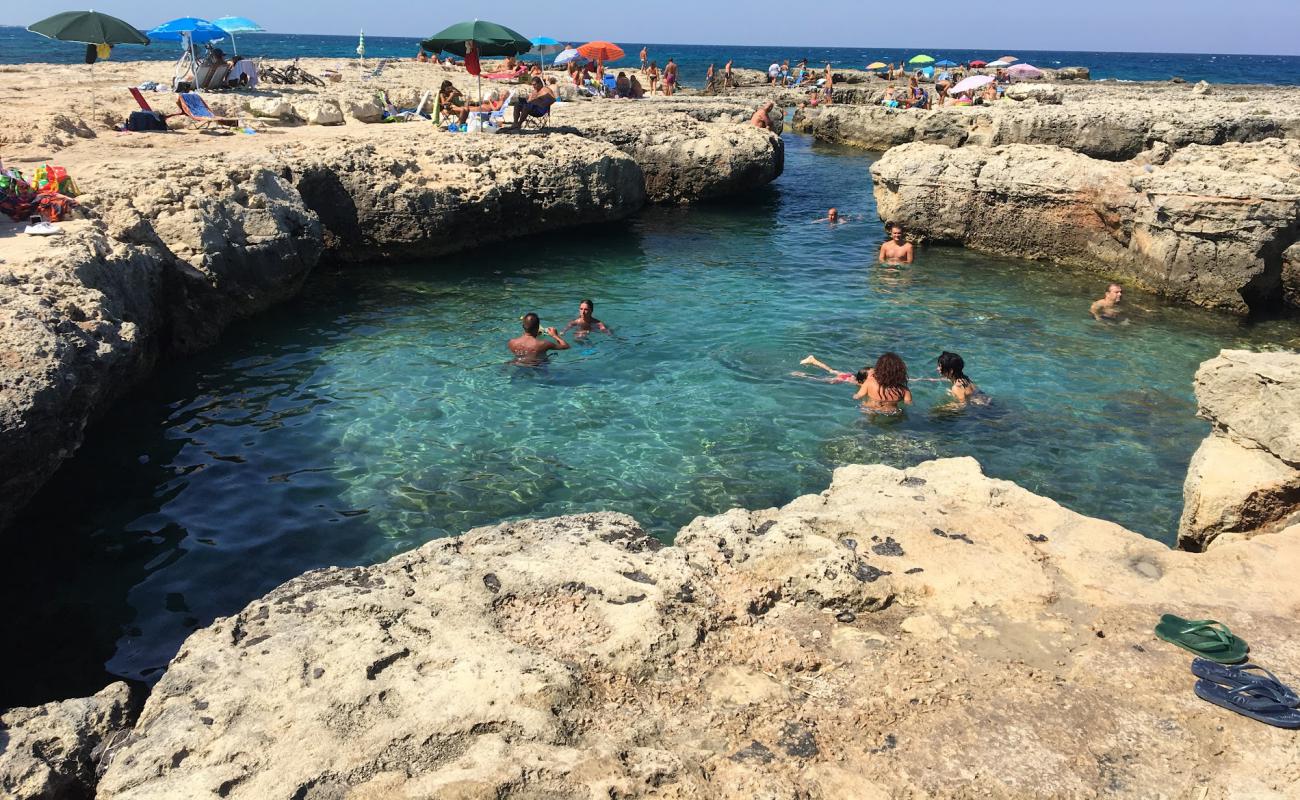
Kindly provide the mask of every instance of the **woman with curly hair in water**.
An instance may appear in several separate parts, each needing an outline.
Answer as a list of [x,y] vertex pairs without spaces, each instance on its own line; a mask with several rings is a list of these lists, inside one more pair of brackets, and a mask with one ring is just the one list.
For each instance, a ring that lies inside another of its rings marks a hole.
[[908,387],[908,377],[906,365],[899,355],[892,352],[886,352],[879,357],[874,368],[869,371],[859,390],[854,396],[854,400],[864,400],[865,407],[869,410],[881,413],[892,414],[901,413],[900,404],[912,404],[912,396]]

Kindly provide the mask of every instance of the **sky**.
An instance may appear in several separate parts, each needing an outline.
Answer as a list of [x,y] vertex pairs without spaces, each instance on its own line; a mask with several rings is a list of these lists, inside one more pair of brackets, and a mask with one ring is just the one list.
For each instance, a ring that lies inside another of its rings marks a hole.
[[[253,18],[271,32],[355,35],[363,27],[368,35],[422,37],[458,21],[480,17],[507,25],[530,37],[544,35],[564,40],[606,39],[623,43],[657,43],[1006,50],[1055,50],[1300,55],[1300,0],[1088,0],[1084,2],[1054,2],[1050,0],[993,0],[973,3],[869,4],[856,0],[705,2],[698,0],[652,0],[648,3],[588,2],[545,3],[496,0],[490,3],[467,0],[385,0],[381,3],[331,0],[222,0],[200,4],[187,0],[91,0],[95,10],[119,16],[144,30],[173,17],[241,15]],[[9,0],[0,4],[0,24],[27,26],[38,18],[77,6],[24,4]]]

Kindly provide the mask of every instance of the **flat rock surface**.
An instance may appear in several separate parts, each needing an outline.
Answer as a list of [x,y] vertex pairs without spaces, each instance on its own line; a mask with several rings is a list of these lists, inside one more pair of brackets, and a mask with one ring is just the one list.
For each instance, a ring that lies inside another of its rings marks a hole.
[[1285,795],[1300,777],[1295,736],[1206,704],[1191,692],[1190,654],[1157,640],[1150,631],[1162,612],[1221,619],[1251,643],[1253,657],[1293,683],[1300,677],[1293,576],[1300,567],[1300,528],[1222,546],[1202,555],[1175,551],[1109,523],[1083,517],[1009,483],[985,478],[971,459],[950,459],[902,471],[881,466],[841,468],[828,491],[799,498],[783,508],[696,519],[663,549],[625,516],[602,514],[510,523],[438,541],[374,567],[310,572],[187,639],[98,787],[100,798],[230,797],[629,797],[1148,796],[1236,797]]

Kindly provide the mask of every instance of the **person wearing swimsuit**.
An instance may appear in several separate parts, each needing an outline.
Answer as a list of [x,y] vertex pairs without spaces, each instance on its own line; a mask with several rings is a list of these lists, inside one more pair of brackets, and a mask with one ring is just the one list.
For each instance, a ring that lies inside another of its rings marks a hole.
[[[869,370],[864,368],[855,373],[842,372],[834,369],[818,359],[814,355],[810,355],[800,361],[800,365],[814,366],[830,374],[832,377],[824,380],[829,383],[852,383],[859,386],[866,378]],[[812,377],[802,373],[792,373],[797,377]]]
[[886,352],[879,357],[874,368],[870,370],[853,399],[863,401],[866,410],[884,414],[901,414],[900,404],[912,404],[912,397],[908,384],[907,370],[904,361],[894,352]]
[[941,376],[951,382],[949,392],[960,405],[964,405],[972,398],[979,394],[979,389],[964,373],[964,361],[960,355],[945,351],[940,354],[937,360],[937,370]]

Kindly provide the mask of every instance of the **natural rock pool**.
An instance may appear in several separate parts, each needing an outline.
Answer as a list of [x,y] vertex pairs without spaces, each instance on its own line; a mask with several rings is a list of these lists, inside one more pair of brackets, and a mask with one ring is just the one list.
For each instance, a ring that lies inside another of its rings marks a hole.
[[[1197,365],[1223,347],[1298,346],[1300,331],[1290,322],[1244,322],[1129,292],[1135,318],[1128,326],[1096,323],[1086,313],[1107,283],[1098,277],[952,249],[922,249],[914,266],[887,269],[874,263],[882,232],[872,204],[868,155],[788,135],[785,175],[766,190],[730,203],[648,210],[630,222],[514,242],[425,264],[318,272],[300,299],[232,329],[220,346],[167,369],[117,405],[11,529],[6,640],[26,653],[0,706],[86,693],[102,686],[98,669],[129,677],[156,676],[189,632],[312,567],[377,561],[427,540],[507,518],[596,510],[626,511],[665,538],[696,515],[775,505],[826,486],[834,467],[860,461],[906,466],[937,456],[973,455],[988,473],[1166,542],[1174,540],[1187,461],[1209,426],[1196,419],[1190,381]],[[792,376],[808,353],[849,371],[889,349],[902,353],[915,377],[931,377],[940,350],[960,352],[973,379],[993,398],[989,407],[947,410],[942,383],[914,382],[915,405],[901,418],[874,418],[859,411],[849,388]],[[593,334],[541,370],[510,366],[504,345],[527,310],[562,328],[586,296],[617,335]],[[854,220],[837,228],[811,223],[833,204]]]

